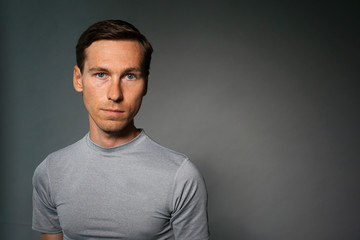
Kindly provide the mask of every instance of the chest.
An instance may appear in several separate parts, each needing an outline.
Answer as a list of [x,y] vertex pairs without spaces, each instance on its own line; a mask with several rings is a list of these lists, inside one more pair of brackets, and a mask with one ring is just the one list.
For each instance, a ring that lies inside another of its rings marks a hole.
[[167,176],[151,169],[139,169],[135,167],[113,166],[90,166],[83,168],[70,170],[60,178],[62,179],[56,183],[56,195],[54,196],[61,226],[65,235],[70,239],[100,239],[99,236],[108,239],[160,239],[160,236],[171,236],[170,218],[171,214],[170,205],[171,198],[170,193],[170,184]]

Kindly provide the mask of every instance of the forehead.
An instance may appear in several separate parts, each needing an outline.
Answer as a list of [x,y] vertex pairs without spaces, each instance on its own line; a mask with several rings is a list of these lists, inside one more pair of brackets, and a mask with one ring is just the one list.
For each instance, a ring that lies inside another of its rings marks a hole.
[[126,40],[100,40],[92,43],[89,47],[85,49],[85,57],[84,66],[89,65],[97,65],[101,64],[108,65],[141,65],[143,60],[144,54],[144,49],[142,45],[138,41]]

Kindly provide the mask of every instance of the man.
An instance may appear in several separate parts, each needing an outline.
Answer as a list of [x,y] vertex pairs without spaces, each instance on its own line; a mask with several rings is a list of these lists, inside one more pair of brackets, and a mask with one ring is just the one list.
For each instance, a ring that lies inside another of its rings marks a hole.
[[145,37],[131,24],[118,20],[108,20],[91,25],[79,38],[76,48],[77,65],[74,67],[73,82],[75,90],[82,93],[85,106],[89,115],[89,132],[84,138],[73,144],[50,155],[36,168],[33,179],[33,229],[41,232],[41,239],[77,239],[184,239],[188,240],[199,239],[208,239],[207,207],[207,196],[204,181],[196,168],[187,157],[159,145],[149,138],[144,131],[135,127],[134,120],[147,89],[152,47]]

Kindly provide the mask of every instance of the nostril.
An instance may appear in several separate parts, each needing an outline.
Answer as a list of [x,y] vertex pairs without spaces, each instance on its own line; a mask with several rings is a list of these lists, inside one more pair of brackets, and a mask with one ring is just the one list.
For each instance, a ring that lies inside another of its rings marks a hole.
[[113,85],[109,87],[108,94],[108,99],[111,100],[115,102],[117,102],[121,101],[123,97],[121,89],[118,84],[111,84]]

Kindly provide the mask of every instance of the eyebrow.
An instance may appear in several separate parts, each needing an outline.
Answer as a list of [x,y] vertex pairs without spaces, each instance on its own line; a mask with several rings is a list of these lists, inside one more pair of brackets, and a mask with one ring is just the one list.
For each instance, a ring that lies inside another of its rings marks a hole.
[[97,67],[93,67],[95,68],[91,68],[87,71],[90,72],[107,72],[109,71],[105,68]]
[[[99,67],[93,67],[95,68],[90,68],[88,71],[89,73],[94,72],[109,72],[109,70],[105,68]],[[141,74],[142,70],[138,68],[128,68],[123,71],[124,73],[135,72],[140,72]]]

